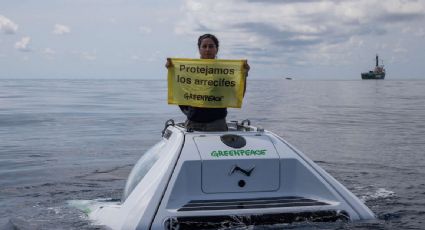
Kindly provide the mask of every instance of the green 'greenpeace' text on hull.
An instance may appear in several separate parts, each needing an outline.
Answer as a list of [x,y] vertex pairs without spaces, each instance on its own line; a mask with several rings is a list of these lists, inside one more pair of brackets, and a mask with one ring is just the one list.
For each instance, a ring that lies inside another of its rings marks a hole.
[[379,65],[379,58],[377,54],[376,56],[376,65],[374,70],[369,72],[361,73],[361,78],[364,80],[381,80],[385,79],[385,70],[383,65]]

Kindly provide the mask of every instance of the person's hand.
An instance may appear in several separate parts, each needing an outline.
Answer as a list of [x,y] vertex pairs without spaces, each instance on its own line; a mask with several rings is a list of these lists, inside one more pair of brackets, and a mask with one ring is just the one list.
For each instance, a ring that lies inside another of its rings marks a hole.
[[248,75],[248,73],[250,69],[250,67],[246,59],[243,64],[243,68],[245,69],[246,75],[247,77]]
[[167,69],[171,67],[173,67],[173,62],[172,64],[171,58],[167,58],[167,62],[166,62],[165,66]]

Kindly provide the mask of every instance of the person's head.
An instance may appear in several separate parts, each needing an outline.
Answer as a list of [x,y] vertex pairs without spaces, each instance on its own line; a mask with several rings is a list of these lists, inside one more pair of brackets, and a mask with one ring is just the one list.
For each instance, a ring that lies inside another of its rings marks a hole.
[[218,40],[214,35],[210,34],[204,34],[198,38],[198,47],[201,59],[215,59],[218,52],[219,45],[219,41]]

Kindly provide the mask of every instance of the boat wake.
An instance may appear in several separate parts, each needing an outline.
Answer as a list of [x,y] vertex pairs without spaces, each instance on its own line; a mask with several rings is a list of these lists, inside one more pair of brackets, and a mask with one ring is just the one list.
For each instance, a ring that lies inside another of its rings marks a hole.
[[92,211],[100,208],[105,205],[116,205],[120,204],[120,200],[119,199],[105,198],[98,198],[100,199],[88,200],[68,200],[67,203],[69,206],[77,209],[81,211],[86,215],[83,216],[89,215]]

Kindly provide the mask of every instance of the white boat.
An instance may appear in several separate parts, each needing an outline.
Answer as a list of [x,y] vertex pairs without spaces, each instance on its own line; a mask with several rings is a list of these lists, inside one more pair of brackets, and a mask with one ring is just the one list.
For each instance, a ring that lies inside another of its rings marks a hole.
[[98,205],[96,209],[89,213],[89,218],[98,224],[114,229],[214,229],[232,226],[264,225],[305,221],[317,221],[324,222],[366,220],[375,218],[371,210],[341,184],[301,152],[281,138],[271,132],[251,126],[249,121],[227,123],[230,129],[225,132],[202,132],[187,130],[181,125],[169,120],[166,124],[161,141],[148,150],[135,165],[128,178],[122,201],[119,203]]

